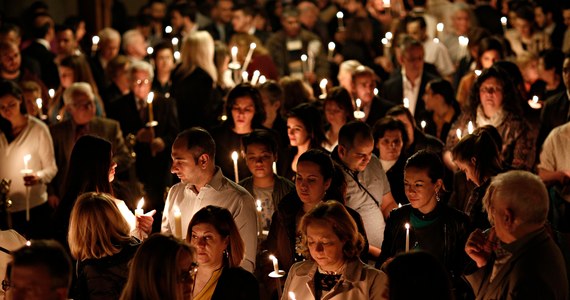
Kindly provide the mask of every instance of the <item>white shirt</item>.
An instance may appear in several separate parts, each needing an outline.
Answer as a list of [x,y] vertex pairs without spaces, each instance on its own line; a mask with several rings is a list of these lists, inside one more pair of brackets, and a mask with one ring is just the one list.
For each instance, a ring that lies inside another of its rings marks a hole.
[[191,186],[184,183],[178,183],[171,188],[167,197],[163,215],[161,232],[166,233],[173,233],[175,228],[174,217],[174,207],[178,207],[181,212],[182,234],[182,239],[186,238],[188,227],[192,218],[196,212],[209,205],[212,205],[228,209],[232,215],[238,228],[245,245],[245,258],[241,266],[248,271],[253,272],[255,266],[255,262],[257,247],[257,218],[254,199],[244,188],[223,176],[222,171],[217,166],[212,180],[201,189],[197,195]]
[[402,73],[403,87],[403,97],[409,99],[409,109],[413,116],[414,115],[418,99],[421,81],[421,76],[412,82],[407,78],[404,67],[400,73]]
[[570,170],[570,157],[569,153],[570,145],[570,122],[557,127],[552,130],[546,139],[542,147],[542,150],[540,154],[540,162],[537,167],[548,171],[555,171]]
[[439,73],[444,76],[449,76],[455,72],[455,67],[452,61],[449,53],[445,45],[442,42],[436,43],[431,39],[429,37],[423,44],[425,52],[424,57],[424,61],[435,65]]

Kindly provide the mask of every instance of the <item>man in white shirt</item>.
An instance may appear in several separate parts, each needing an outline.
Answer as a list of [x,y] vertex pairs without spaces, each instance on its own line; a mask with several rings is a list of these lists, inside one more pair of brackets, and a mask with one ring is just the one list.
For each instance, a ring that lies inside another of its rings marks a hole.
[[181,211],[181,239],[186,237],[189,224],[194,214],[202,208],[211,205],[222,207],[227,209],[231,212],[246,247],[245,258],[241,265],[245,269],[251,272],[254,270],[257,245],[257,220],[254,199],[245,189],[223,176],[222,171],[215,164],[215,144],[213,139],[207,131],[201,128],[193,127],[182,132],[178,135],[172,147],[172,165],[171,172],[177,175],[181,182],[173,186],[170,190],[166,201],[162,219],[161,233],[174,233],[178,230],[174,215],[174,211]]

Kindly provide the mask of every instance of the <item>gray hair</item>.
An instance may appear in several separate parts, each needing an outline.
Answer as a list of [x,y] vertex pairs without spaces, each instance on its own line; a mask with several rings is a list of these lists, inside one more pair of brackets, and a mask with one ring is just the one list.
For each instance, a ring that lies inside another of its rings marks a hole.
[[359,61],[355,60],[347,60],[343,62],[342,62],[339,67],[339,73],[342,71],[346,72],[350,74],[354,73],[354,72],[358,67],[362,65]]
[[71,105],[73,102],[73,96],[76,94],[80,93],[86,95],[91,101],[95,101],[95,95],[92,88],[90,84],[85,82],[75,82],[68,88],[64,91],[63,95],[64,103],[67,105]]
[[151,64],[145,61],[133,61],[130,66],[129,69],[129,74],[131,77],[133,73],[138,71],[142,71],[146,72],[149,76],[150,78],[148,79],[152,80],[154,77],[154,72],[153,68]]
[[110,40],[121,40],[121,36],[119,32],[113,28],[107,27],[105,28],[104,28],[98,32],[98,35],[100,39],[100,43],[103,43]]
[[126,51],[128,47],[128,46],[132,44],[135,37],[140,35],[141,36],[142,36],[144,40],[144,37],[141,32],[136,29],[132,29],[125,32],[122,37],[123,41],[122,46],[123,51]]

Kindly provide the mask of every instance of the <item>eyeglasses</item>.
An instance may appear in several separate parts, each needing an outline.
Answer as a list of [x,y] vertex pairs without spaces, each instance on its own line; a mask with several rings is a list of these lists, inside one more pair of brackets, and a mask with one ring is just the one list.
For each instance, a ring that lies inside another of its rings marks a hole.
[[75,109],[79,109],[88,110],[92,108],[94,104],[92,101],[88,101],[90,102],[80,103],[73,103],[72,105]]
[[151,82],[148,79],[140,80],[141,79],[137,80],[136,79],[135,84],[139,86],[143,85],[147,85]]
[[182,283],[187,283],[192,282],[198,270],[198,264],[197,262],[193,262],[191,265],[189,270],[188,271],[184,271],[180,274],[179,278],[179,282]]
[[487,87],[481,87],[480,90],[481,93],[490,93],[488,94],[501,93],[503,91],[502,87],[496,86],[491,86]]

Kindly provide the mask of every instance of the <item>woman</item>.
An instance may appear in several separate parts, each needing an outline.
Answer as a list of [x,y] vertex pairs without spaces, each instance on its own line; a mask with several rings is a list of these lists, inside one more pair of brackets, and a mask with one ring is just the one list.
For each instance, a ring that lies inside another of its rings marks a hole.
[[171,88],[172,84],[171,77],[172,71],[175,67],[174,51],[171,41],[163,41],[154,46],[154,50],[152,56],[154,63],[155,68],[154,73],[155,74],[152,85],[152,90],[166,98],[170,98]]
[[426,127],[424,128],[424,132],[436,137],[442,141],[446,140],[451,126],[457,119],[461,112],[458,104],[455,98],[453,88],[447,80],[441,79],[434,79],[426,85],[425,92],[423,96],[426,110],[432,112],[431,117],[426,120]]
[[566,88],[562,80],[562,71],[564,59],[564,53],[558,49],[550,49],[543,51],[539,54],[538,67],[538,72],[539,80],[533,84],[529,94],[531,97],[535,95],[539,97],[539,99],[545,100],[559,93],[563,92]]
[[[67,235],[69,228],[69,221],[72,209],[76,202],[77,197],[82,194],[88,192],[95,192],[113,194],[111,183],[114,180],[115,174],[116,163],[112,161],[112,149],[111,143],[101,138],[89,135],[86,135],[79,138],[74,146],[70,157],[64,185],[65,189],[65,193],[55,212],[53,219],[55,234],[55,238],[64,245],[67,245]],[[116,205],[130,227],[131,235],[141,239],[147,236],[150,232],[152,228],[152,217],[154,211],[142,216],[135,216],[122,200],[114,199]]]
[[338,145],[338,135],[341,127],[348,122],[354,120],[352,101],[351,97],[348,91],[341,87],[334,87],[327,93],[327,97],[324,101],[323,108],[329,127],[325,134],[326,139],[322,145],[323,148],[330,152]]
[[176,300],[186,300],[192,298],[192,288],[194,285],[194,277],[198,269],[198,265],[196,262],[196,250],[185,242],[172,236],[167,236],[160,234],[154,234],[147,239],[138,249],[130,265],[129,277],[120,299],[123,300],[159,300],[163,299]]
[[446,145],[447,150],[444,154],[445,165],[453,171],[457,168],[452,162],[450,150],[459,142],[458,133],[466,134],[469,130],[468,123],[471,122],[474,129],[487,125],[492,125],[498,130],[503,142],[501,153],[503,162],[507,168],[511,168],[529,170],[534,166],[537,131],[529,126],[522,116],[520,93],[516,89],[508,74],[496,65],[483,71],[474,84],[470,101],[471,105],[469,110],[460,116],[453,125],[448,135]]
[[[262,125],[265,119],[265,112],[262,98],[257,88],[248,83],[242,83],[233,88],[227,96],[226,111],[227,120],[220,126],[212,129],[211,133],[216,145],[216,163],[221,169],[224,175],[229,178],[234,178],[234,164],[232,160],[232,152],[236,151],[241,154],[241,138],[256,129],[264,128]],[[244,159],[238,159],[238,166],[239,178],[243,179],[251,175],[245,163]]]
[[523,4],[513,10],[515,17],[509,19],[513,20],[513,29],[507,30],[505,33],[505,37],[509,42],[514,52],[517,57],[524,54],[529,53],[537,56],[540,51],[551,48],[550,36],[543,31],[536,29],[534,11],[532,4],[523,2]]
[[118,55],[114,57],[107,63],[106,72],[105,72],[107,77],[110,82],[102,94],[105,105],[109,105],[130,92],[130,88],[131,82],[129,74],[130,65],[131,63],[128,57],[124,55]]
[[457,65],[466,54],[459,43],[459,36],[466,36],[470,38],[469,34],[473,26],[473,20],[474,18],[472,10],[466,3],[455,3],[451,8],[451,23],[449,27],[450,30],[445,31],[439,38],[446,47],[453,62]]
[[[468,217],[464,214],[449,207],[439,199],[441,194],[445,191],[443,186],[444,166],[438,155],[427,151],[419,151],[406,161],[404,177],[405,193],[410,203],[391,212],[386,224],[381,254],[377,264],[379,266],[392,257],[401,252],[412,250],[423,250],[433,255],[441,261],[449,273],[456,287],[460,286],[461,279],[460,275],[466,264],[466,256],[463,248],[470,232],[468,226]],[[410,226],[408,231],[404,225]],[[410,249],[405,249],[407,244]]]
[[181,62],[173,72],[172,79],[171,96],[176,99],[180,129],[183,130],[195,126],[200,126],[208,128],[217,123],[217,118],[222,108],[222,102],[221,97],[215,93],[216,83],[219,79],[214,61],[214,42],[210,34],[205,31],[196,31],[191,33],[183,40],[181,48]]
[[257,37],[253,35],[245,33],[234,33],[229,42],[229,48],[236,46],[238,50],[237,57],[238,62],[243,66],[245,62],[246,57],[250,50],[250,46],[253,42],[256,45],[246,70],[249,75],[249,80],[251,80],[253,73],[257,70],[268,79],[274,80],[278,80],[279,76],[277,68],[268,51]]
[[96,116],[105,116],[104,106],[98,91],[97,86],[92,74],[89,64],[83,56],[72,55],[63,59],[58,66],[60,81],[60,86],[56,91],[54,96],[49,103],[48,116],[50,124],[56,123],[70,118],[70,114],[65,111],[65,105],[63,99],[63,92],[74,83],[79,82],[87,82],[91,87],[95,96]]
[[460,209],[469,216],[473,227],[483,230],[490,228],[487,213],[483,209],[483,205],[482,200],[490,183],[492,177],[502,172],[502,166],[501,155],[496,140],[498,138],[500,144],[500,136],[495,128],[488,125],[477,129],[473,134],[468,135],[461,139],[453,149],[452,154],[454,162],[460,171],[464,172],[466,179],[474,183],[477,186],[471,192],[467,201],[461,201],[465,204]]
[[302,218],[299,228],[302,235],[302,253],[309,260],[294,264],[290,269],[281,300],[289,299],[289,293],[294,293],[296,299],[384,299],[383,295],[386,291],[386,274],[363,263],[357,258],[364,246],[362,236],[358,233],[356,224],[343,205],[333,200],[317,204],[317,205]]
[[222,299],[235,299],[252,300],[259,299],[258,282],[252,274],[240,267],[245,253],[245,247],[237,227],[231,214],[227,209],[210,205],[199,210],[191,219],[185,239],[197,249],[197,262],[200,268],[196,275],[191,299],[197,300]]
[[375,151],[381,163],[390,184],[390,190],[396,202],[403,205],[409,202],[404,193],[403,178],[405,161],[407,157],[404,150],[404,146],[408,141],[405,125],[401,121],[388,117],[384,117],[376,122],[373,129],[373,135],[375,143]]
[[[55,161],[53,143],[48,127],[41,121],[26,114],[22,93],[19,87],[12,81],[0,80],[0,179],[6,179],[11,180],[10,192],[8,196],[12,201],[11,211],[13,228],[19,232],[27,234],[27,238],[46,238],[50,235],[47,230],[52,209],[47,201],[47,185],[54,177],[58,170]],[[27,208],[29,206],[29,225],[26,220]],[[27,173],[22,173],[25,168]]]
[[287,120],[287,132],[289,139],[290,146],[288,155],[286,155],[282,161],[281,170],[280,174],[287,179],[294,180],[295,173],[297,172],[297,163],[300,156],[310,149],[321,148],[322,143],[326,138],[322,127],[321,112],[310,103],[304,103],[295,107],[289,112]]
[[279,84],[281,85],[283,92],[281,111],[281,115],[285,116],[294,108],[303,103],[310,103],[313,99],[313,91],[311,87],[306,83],[298,78],[293,78],[288,76],[284,76],[279,80]]
[[130,236],[130,227],[115,204],[116,200],[108,194],[89,192],[81,195],[77,200],[71,214],[68,241],[72,256],[77,262],[77,275],[76,288],[79,299],[119,299],[124,286],[127,280],[129,271],[128,264],[132,259],[140,243],[137,239]]

